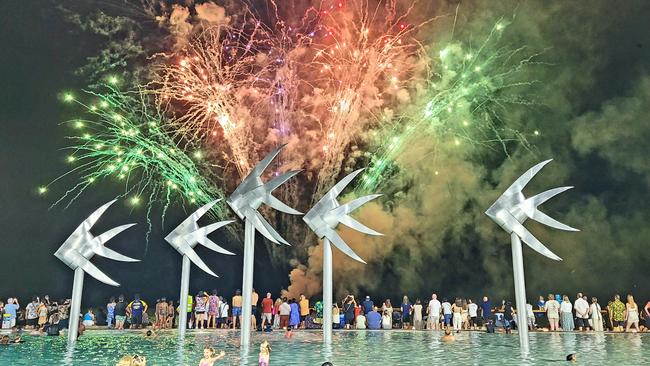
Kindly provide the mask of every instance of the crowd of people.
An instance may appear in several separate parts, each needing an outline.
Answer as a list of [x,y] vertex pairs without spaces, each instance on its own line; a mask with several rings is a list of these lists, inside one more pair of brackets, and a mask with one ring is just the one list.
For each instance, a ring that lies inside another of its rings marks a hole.
[[[454,331],[484,329],[490,331],[509,331],[518,326],[516,314],[517,310],[510,301],[503,300],[498,304],[493,304],[487,296],[478,301],[460,298],[448,299],[433,293],[425,304],[419,298],[412,302],[407,295],[402,298],[401,304],[395,307],[388,298],[377,304],[368,295],[360,302],[353,295],[349,295],[333,306],[333,329],[396,329],[433,330],[450,329]],[[650,327],[650,301],[640,308],[632,295],[627,295],[625,304],[617,294],[603,307],[594,296],[590,300],[579,292],[572,303],[568,295],[556,295],[540,296],[535,304],[526,304],[527,327],[532,330],[551,331],[592,331],[639,332],[648,331]],[[159,330],[178,327],[180,306],[164,298],[157,299],[151,310],[148,304],[136,293],[131,301],[122,295],[110,298],[105,307],[89,308],[81,314],[81,321],[86,328],[98,325],[114,329],[136,329],[151,326]],[[273,298],[271,293],[266,293],[262,300],[253,288],[251,327],[258,330],[289,329],[317,329],[322,327],[323,305],[320,300],[313,304],[302,293],[298,299],[283,297]],[[50,328],[65,329],[68,324],[70,300],[52,301],[47,295],[43,297],[33,297],[31,302],[23,305],[15,298],[9,298],[5,303],[0,301],[0,311],[3,329],[19,328],[47,332]],[[214,290],[209,293],[203,290],[187,297],[187,329],[235,329],[241,327],[243,298],[240,289],[229,300]]]

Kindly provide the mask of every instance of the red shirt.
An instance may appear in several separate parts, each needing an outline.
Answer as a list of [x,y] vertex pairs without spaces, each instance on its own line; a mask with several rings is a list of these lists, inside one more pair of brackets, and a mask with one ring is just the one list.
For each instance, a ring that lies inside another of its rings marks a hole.
[[270,298],[264,298],[262,301],[262,312],[265,313],[272,313],[273,304],[273,300]]

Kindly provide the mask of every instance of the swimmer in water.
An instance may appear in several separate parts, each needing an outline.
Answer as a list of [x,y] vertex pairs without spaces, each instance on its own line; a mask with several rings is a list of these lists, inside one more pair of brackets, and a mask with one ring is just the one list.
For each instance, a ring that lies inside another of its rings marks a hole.
[[224,357],[226,352],[222,351],[217,355],[215,357],[215,352],[213,348],[211,347],[206,347],[203,352],[203,356],[204,356],[201,360],[199,364],[199,366],[213,366],[214,362]]
[[450,329],[445,329],[445,335],[441,337],[441,341],[446,342],[453,342],[455,339]]
[[291,339],[293,335],[292,332],[291,328],[289,327],[288,327],[285,333],[284,337],[288,339]]
[[575,354],[570,354],[566,356],[566,360],[572,362],[577,362],[577,355]]
[[157,334],[155,330],[148,329],[145,333],[145,338],[153,338],[157,336]]
[[268,342],[265,339],[260,346],[260,350],[259,354],[258,363],[259,366],[268,366],[270,361],[270,356],[271,348]]

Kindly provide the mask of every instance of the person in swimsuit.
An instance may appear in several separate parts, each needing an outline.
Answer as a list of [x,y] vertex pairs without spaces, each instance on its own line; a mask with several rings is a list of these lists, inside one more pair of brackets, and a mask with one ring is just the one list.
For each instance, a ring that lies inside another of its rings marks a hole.
[[241,294],[241,290],[238,289],[232,299],[232,328],[234,329],[236,328],[237,320],[239,320],[240,325],[242,320],[241,317],[241,313],[242,315],[241,308],[243,299],[242,298]]
[[168,306],[166,300],[166,298],[163,298],[157,302],[155,311],[156,313],[156,326],[160,329],[165,328],[167,323],[167,319],[168,313],[167,315]]
[[626,327],[625,332],[629,332],[631,328],[635,328],[637,333],[639,330],[639,315],[638,306],[635,301],[632,295],[628,295],[627,300],[625,313]]
[[215,352],[213,348],[209,347],[205,347],[203,351],[203,357],[200,361],[199,366],[213,366],[214,362],[224,357],[226,352],[222,351],[217,355],[215,357]]
[[258,361],[258,366],[268,366],[270,361],[270,356],[271,348],[268,342],[265,339],[260,346],[260,349]]

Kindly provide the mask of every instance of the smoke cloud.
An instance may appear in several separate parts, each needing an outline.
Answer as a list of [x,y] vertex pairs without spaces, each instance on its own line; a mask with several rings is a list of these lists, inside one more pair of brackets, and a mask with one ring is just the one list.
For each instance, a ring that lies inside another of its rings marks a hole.
[[[387,235],[383,237],[367,237],[340,226],[341,235],[368,264],[357,263],[334,249],[334,274],[335,300],[349,293],[397,298],[405,294],[425,298],[435,291],[446,296],[473,296],[513,297],[511,256],[508,236],[482,213],[513,180],[535,163],[548,158],[555,158],[526,188],[529,195],[562,185],[573,185],[577,187],[542,206],[543,212],[581,230],[578,234],[548,229],[534,222],[525,225],[564,261],[553,262],[524,246],[525,269],[529,299],[539,294],[584,292],[601,297],[611,297],[615,292],[641,294],[650,290],[642,279],[650,275],[650,269],[642,263],[648,243],[650,211],[644,202],[650,202],[649,124],[647,112],[650,107],[650,79],[645,72],[650,65],[648,48],[650,37],[644,29],[643,14],[650,10],[647,3],[635,1],[616,8],[616,17],[607,1],[591,2],[588,8],[577,3],[483,2],[472,4],[461,3],[455,23],[453,38],[466,42],[489,30],[496,20],[517,10],[501,40],[506,44],[543,50],[545,65],[530,71],[529,79],[538,81],[533,89],[536,106],[506,108],[503,119],[509,127],[527,133],[533,147],[508,146],[508,156],[502,150],[452,144],[444,138],[424,134],[406,147],[399,157],[400,172],[380,190],[387,195],[380,204],[368,205],[359,211],[356,219]],[[319,296],[321,291],[322,243],[317,243],[310,249],[308,257],[291,271],[288,293]],[[454,14],[456,3],[445,6],[426,4],[421,11],[429,15]],[[452,37],[448,32],[431,35],[431,43]],[[436,23],[435,30],[452,25]]]

